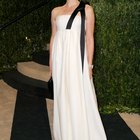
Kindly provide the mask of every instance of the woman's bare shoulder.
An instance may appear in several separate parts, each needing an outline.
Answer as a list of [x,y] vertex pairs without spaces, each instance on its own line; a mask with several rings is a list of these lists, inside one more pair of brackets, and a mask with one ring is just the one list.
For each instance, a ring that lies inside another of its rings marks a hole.
[[86,15],[87,17],[94,16],[94,8],[90,5],[86,4],[85,9]]
[[52,15],[54,15],[55,16],[63,10],[64,5],[60,6],[58,6],[52,9],[52,13],[51,11]]
[[86,4],[85,9],[86,12],[89,13],[93,13],[94,11],[93,12],[93,7],[90,5]]

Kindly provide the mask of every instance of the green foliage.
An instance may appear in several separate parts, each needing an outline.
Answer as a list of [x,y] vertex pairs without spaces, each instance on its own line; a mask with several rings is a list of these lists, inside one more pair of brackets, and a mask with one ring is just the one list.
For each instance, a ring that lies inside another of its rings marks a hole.
[[101,0],[103,1],[95,3],[91,2],[94,8],[95,13],[96,17],[95,34],[95,54],[94,61],[95,65],[94,76],[96,90],[99,100],[101,111],[109,111],[113,112],[117,109],[118,110],[125,110],[129,112],[132,110],[136,112],[140,111],[138,108],[140,108],[140,66],[140,49],[138,45],[140,40],[139,36],[140,34],[140,30],[138,14],[139,14],[138,7],[140,6],[140,2],[132,1],[134,2],[124,1],[109,2]]
[[[50,12],[52,7],[53,7],[52,3],[49,3],[49,5],[46,5],[40,8],[19,20],[19,21],[11,25],[5,29],[1,31],[0,32],[0,73],[16,67],[16,63],[20,61],[27,61],[32,59],[31,55],[33,52],[42,50],[46,45],[49,41],[50,37]],[[0,23],[3,24],[23,13],[30,8],[40,3],[36,0],[30,1],[25,0],[21,1],[14,0],[9,3],[9,1],[7,0],[1,0],[0,3]]]

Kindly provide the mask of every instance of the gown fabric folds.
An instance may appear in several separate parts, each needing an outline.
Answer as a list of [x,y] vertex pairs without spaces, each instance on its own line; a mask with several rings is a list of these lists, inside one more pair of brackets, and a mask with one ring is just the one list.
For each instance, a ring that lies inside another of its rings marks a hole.
[[53,122],[53,132],[55,140],[107,140],[104,128],[101,119],[98,109],[98,107],[93,79],[90,79],[89,74],[89,70],[87,58],[87,53],[86,44],[85,42],[84,65],[83,73],[82,71],[81,55],[80,48],[80,44],[81,22],[81,16],[77,15],[75,17],[72,24],[71,29],[66,29],[66,26],[71,15],[59,15],[56,19],[57,31],[54,37],[52,48],[52,75],[54,87],[54,99]]

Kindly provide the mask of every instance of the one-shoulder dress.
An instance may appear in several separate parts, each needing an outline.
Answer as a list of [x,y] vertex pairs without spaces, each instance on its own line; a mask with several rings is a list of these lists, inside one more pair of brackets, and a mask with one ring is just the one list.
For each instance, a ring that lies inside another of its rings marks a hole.
[[98,109],[98,107],[93,79],[89,77],[89,68],[87,59],[87,55],[86,42],[85,45],[84,62],[84,66],[83,73],[81,68],[82,66],[81,61],[80,42],[81,20],[81,16],[77,15],[75,17],[72,24],[71,29],[66,29],[66,26],[71,15],[59,15],[56,19],[57,31],[54,37],[52,48],[52,75],[54,87],[54,91],[53,124],[53,132],[55,140],[107,140],[106,136],[102,121]]

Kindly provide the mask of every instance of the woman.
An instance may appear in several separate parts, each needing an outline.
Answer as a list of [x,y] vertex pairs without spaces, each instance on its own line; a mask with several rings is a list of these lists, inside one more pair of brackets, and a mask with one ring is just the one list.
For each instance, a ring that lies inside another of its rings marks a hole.
[[77,0],[67,0],[65,4],[62,6],[54,8],[51,13],[52,33],[50,41],[50,59],[49,61],[50,71],[52,75],[54,86],[54,107],[53,130],[55,140],[107,140],[101,119],[99,113],[98,108],[94,86],[92,79],[92,71],[93,65],[92,65],[94,50],[94,35],[93,37],[95,18],[93,9],[90,5],[86,4],[84,10],[85,8],[85,44],[84,63],[84,67],[82,72],[81,56],[80,47],[81,21],[80,10],[77,14],[74,19],[70,30],[66,29],[67,24],[72,14],[77,7],[82,3]]

